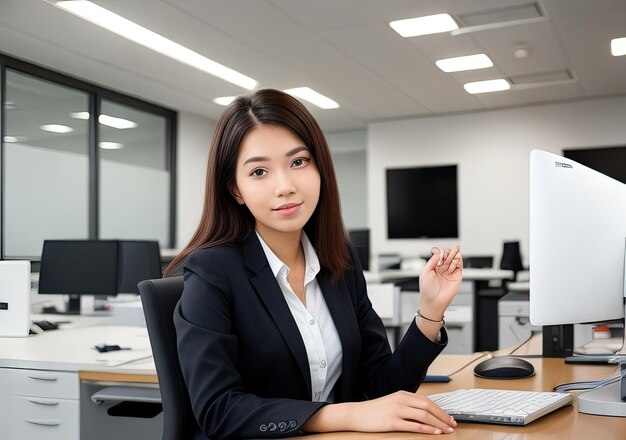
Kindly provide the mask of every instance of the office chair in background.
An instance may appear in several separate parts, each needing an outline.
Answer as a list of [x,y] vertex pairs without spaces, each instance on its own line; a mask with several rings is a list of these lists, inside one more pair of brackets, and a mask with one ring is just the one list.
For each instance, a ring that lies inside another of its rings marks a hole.
[[514,241],[510,242],[504,242],[502,255],[500,263],[500,269],[507,270],[512,270],[514,273],[513,281],[517,280],[517,276],[518,272],[524,270],[520,249],[520,245],[519,241]]
[[179,364],[175,329],[173,319],[174,309],[182,294],[183,288],[183,276],[142,281],[138,286],[143,306],[149,337],[158,377],[163,410],[163,433],[162,440],[186,440],[191,439],[196,429],[197,424],[191,406],[190,399]]

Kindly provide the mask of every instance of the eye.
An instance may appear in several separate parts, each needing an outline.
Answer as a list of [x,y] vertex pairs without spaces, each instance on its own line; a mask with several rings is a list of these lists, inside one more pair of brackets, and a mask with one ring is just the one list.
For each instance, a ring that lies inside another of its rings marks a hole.
[[266,170],[260,169],[256,169],[252,171],[251,176],[257,177],[261,177],[268,172],[264,171]]
[[310,159],[303,157],[301,157],[296,159],[291,163],[292,167],[301,167],[305,165],[309,162],[310,162]]

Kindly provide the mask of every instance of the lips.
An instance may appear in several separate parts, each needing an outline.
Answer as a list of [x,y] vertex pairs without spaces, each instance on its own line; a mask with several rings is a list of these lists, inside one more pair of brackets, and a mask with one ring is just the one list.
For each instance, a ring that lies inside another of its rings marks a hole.
[[301,205],[303,203],[288,203],[281,205],[277,208],[273,209],[274,211],[287,210]]
[[286,217],[288,218],[296,214],[299,210],[303,202],[299,203],[286,203],[272,210],[277,214],[282,217]]

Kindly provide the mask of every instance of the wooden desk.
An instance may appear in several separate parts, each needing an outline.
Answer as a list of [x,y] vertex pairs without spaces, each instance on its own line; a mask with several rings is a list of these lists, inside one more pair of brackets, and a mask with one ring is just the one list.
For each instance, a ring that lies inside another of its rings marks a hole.
[[[563,359],[549,358],[525,358],[535,366],[536,373],[533,377],[514,380],[493,380],[477,378],[473,374],[473,367],[487,357],[471,361],[478,355],[442,355],[433,364],[429,370],[429,374],[445,374],[453,371],[470,361],[470,365],[453,375],[450,383],[424,383],[417,392],[422,396],[464,388],[503,389],[537,391],[551,391],[555,385],[567,382],[602,379],[616,373],[616,366],[594,366],[565,364]],[[574,405],[557,410],[525,426],[513,426],[471,423],[459,423],[454,433],[441,436],[448,440],[463,439],[481,440],[486,439],[501,440],[552,439],[566,440],[579,439],[601,440],[608,439],[626,439],[626,418],[595,416],[584,414],[578,412],[575,398]],[[320,434],[306,437],[317,440],[327,439],[350,440],[385,440],[427,438],[438,438],[438,436],[403,433],[375,433],[345,432]],[[534,337],[530,343],[515,352],[516,355],[535,354],[540,350],[541,338]],[[496,354],[508,354],[511,349],[497,351]]]

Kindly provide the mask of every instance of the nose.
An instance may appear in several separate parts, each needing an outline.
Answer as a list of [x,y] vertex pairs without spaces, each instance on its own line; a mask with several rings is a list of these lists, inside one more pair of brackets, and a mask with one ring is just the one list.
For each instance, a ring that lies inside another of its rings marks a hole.
[[296,193],[296,188],[292,180],[287,172],[281,172],[277,174],[277,179],[276,183],[275,196],[279,197],[283,197],[292,194]]

